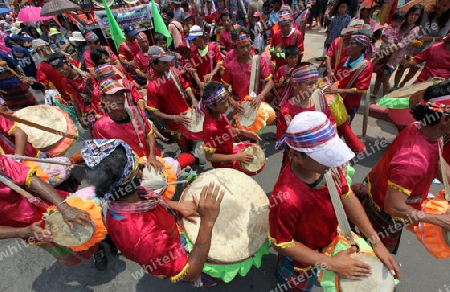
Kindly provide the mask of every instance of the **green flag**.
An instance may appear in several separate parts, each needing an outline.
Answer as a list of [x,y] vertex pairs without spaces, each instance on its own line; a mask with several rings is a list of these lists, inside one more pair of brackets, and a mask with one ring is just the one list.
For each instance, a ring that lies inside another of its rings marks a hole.
[[167,37],[167,47],[170,47],[172,40],[171,34],[169,32],[164,22],[162,17],[159,12],[153,0],[152,1],[152,15],[154,26],[155,31],[160,33]]
[[119,48],[120,44],[124,42],[126,39],[121,29],[118,24],[105,0],[101,0],[103,1],[103,5],[105,8],[107,17],[109,24],[110,33],[111,37],[113,40],[117,49]]

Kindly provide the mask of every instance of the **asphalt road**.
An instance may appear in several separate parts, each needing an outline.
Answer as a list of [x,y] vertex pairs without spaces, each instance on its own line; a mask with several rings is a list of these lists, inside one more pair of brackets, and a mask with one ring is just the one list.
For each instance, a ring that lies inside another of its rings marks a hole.
[[[24,247],[20,240],[12,239],[8,240],[0,240],[0,291],[157,291],[168,291],[172,292],[197,291],[197,289],[181,284],[172,284],[166,280],[161,280],[149,275],[140,273],[140,266],[120,256],[113,256],[108,253],[109,264],[107,270],[102,272],[96,270],[91,262],[82,264],[72,268],[64,268],[50,255],[37,247]],[[449,260],[439,260],[430,256],[410,232],[405,230],[399,252],[395,258],[401,264],[402,280],[395,290],[401,292],[420,291],[450,291],[450,279],[447,273]],[[233,291],[237,292],[250,291],[280,291],[273,276],[276,263],[276,255],[272,254],[263,257],[263,263],[260,269],[253,268],[245,278],[238,276],[232,283],[220,285],[208,290],[220,292]],[[353,181],[361,181],[364,177],[380,158],[385,149],[379,149],[370,146],[375,145],[376,139],[384,139],[391,140],[396,134],[395,128],[387,122],[370,119],[366,145],[375,151],[368,151],[363,159],[358,160],[355,166],[356,172]],[[262,173],[254,177],[268,195],[271,191],[279,173],[282,155],[274,150],[274,141],[264,140],[261,145],[267,155],[266,168]],[[323,41],[323,35],[315,32],[308,33],[306,39],[306,58],[312,59],[320,55]],[[361,134],[362,117],[358,115],[354,125],[356,134]],[[273,125],[267,128],[262,136],[263,139],[268,137],[268,133],[276,131]],[[172,145],[164,149],[167,154],[172,154],[177,150]],[[82,139],[68,152],[72,153],[80,149]],[[75,169],[76,175],[82,177],[83,173],[81,169]],[[433,186],[433,191],[439,190],[440,186]],[[81,138],[88,138],[85,132]],[[317,286],[314,291],[322,291]]]

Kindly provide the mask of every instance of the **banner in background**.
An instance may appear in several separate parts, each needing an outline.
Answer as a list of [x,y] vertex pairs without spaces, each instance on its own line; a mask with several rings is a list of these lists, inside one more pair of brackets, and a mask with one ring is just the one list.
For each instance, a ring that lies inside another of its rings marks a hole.
[[[128,24],[132,24],[139,30],[143,30],[138,28],[142,27],[144,29],[152,28],[151,21],[148,20],[148,15],[146,9],[147,5],[137,5],[135,6],[115,8],[112,8],[111,11],[119,26],[122,27]],[[94,11],[99,26],[103,31],[107,30],[109,35],[109,24],[105,9]],[[144,27],[140,25],[143,21],[146,25]]]

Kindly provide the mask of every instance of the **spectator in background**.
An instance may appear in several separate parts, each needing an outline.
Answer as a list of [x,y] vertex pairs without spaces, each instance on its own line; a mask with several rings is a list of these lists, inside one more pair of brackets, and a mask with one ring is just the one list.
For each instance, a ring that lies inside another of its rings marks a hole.
[[173,1],[174,7],[173,11],[174,15],[172,18],[177,21],[177,22],[182,23],[184,19],[184,10],[181,5],[181,1]]
[[342,1],[338,3],[338,11],[337,15],[333,16],[331,20],[330,24],[327,29],[327,38],[325,43],[326,45],[326,50],[330,47],[334,40],[340,36],[343,29],[347,27],[350,23],[351,22],[351,18],[349,14],[347,13],[348,9],[348,2]]
[[48,43],[50,44],[51,49],[55,52],[59,53],[60,52],[65,53],[68,48],[69,48],[70,44],[66,39],[62,33],[55,27],[51,27],[49,30],[49,34],[48,35],[49,39]]
[[169,21],[168,28],[170,34],[171,34],[173,41],[173,45],[176,50],[180,45],[184,39],[184,32],[182,24],[174,18],[174,12],[170,10],[168,10],[166,14]]
[[119,60],[122,64],[127,72],[131,74],[130,77],[134,80],[135,64],[135,59],[136,55],[140,53],[140,48],[136,38],[139,33],[133,25],[129,24],[124,26],[123,30],[126,37],[126,41],[121,44],[118,51],[119,55]]
[[228,12],[223,12],[221,15],[221,19],[224,29],[220,34],[220,50],[223,56],[225,56],[233,47],[233,43],[231,39],[231,31],[233,30],[233,26],[231,16]]
[[40,32],[41,37],[44,41],[49,42],[49,29],[47,25],[43,24],[41,24],[40,26],[41,34]]
[[264,2],[261,0],[251,0],[251,1],[248,5],[248,14],[249,16],[253,16],[255,12],[262,12],[262,10]]

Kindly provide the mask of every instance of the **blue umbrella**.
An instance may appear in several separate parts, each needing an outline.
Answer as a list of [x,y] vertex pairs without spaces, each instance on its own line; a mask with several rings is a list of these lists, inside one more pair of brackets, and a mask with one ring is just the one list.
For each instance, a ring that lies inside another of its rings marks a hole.
[[7,8],[0,8],[0,15],[6,14],[11,12],[11,9]]

